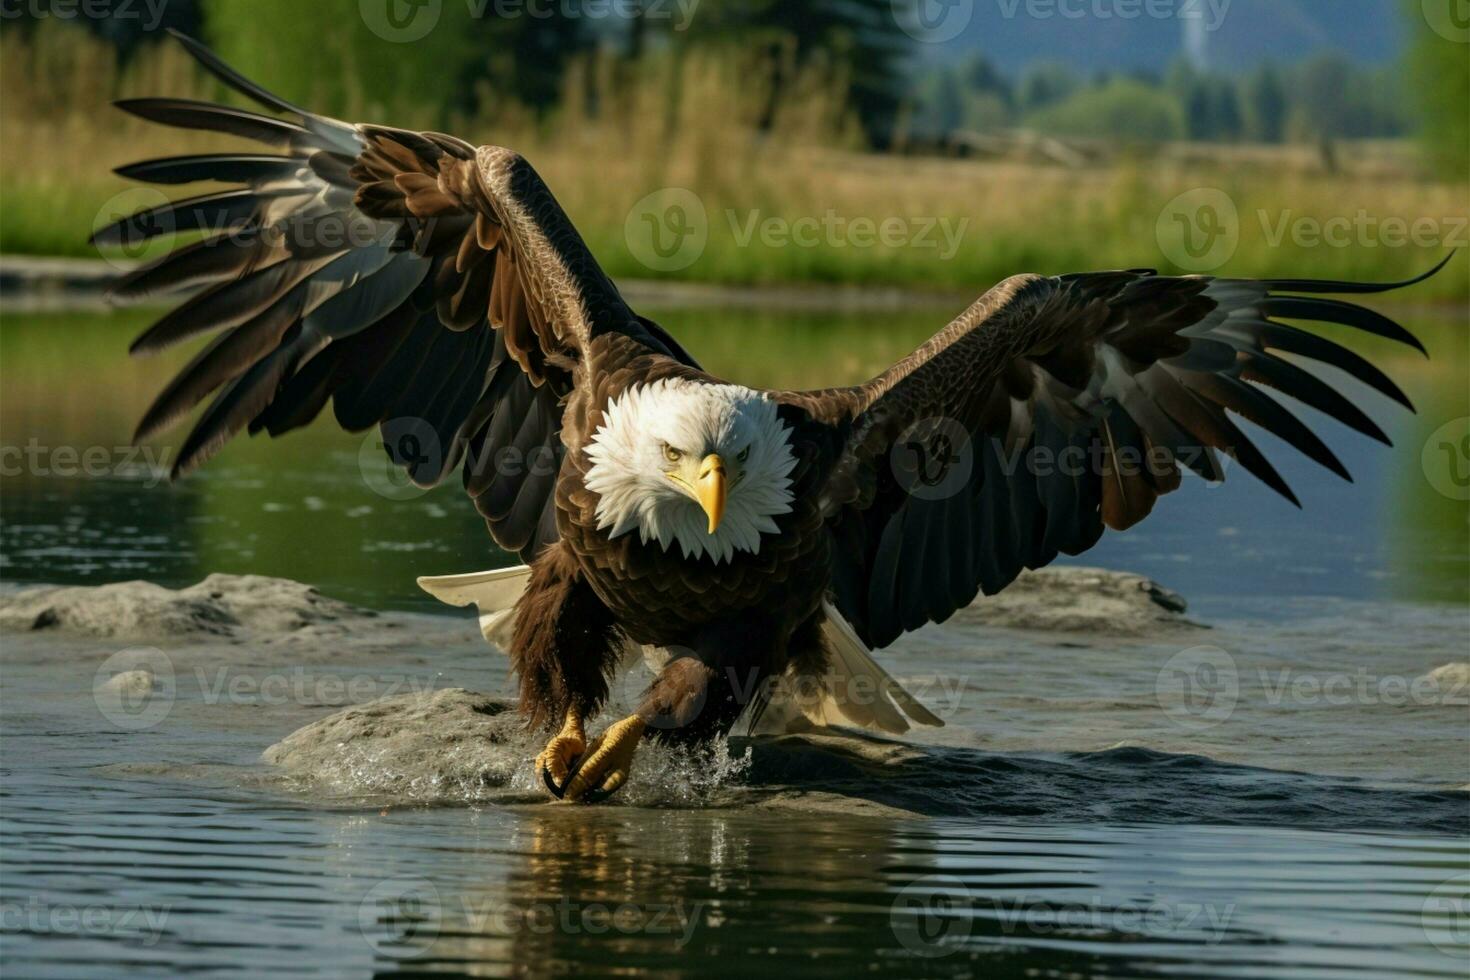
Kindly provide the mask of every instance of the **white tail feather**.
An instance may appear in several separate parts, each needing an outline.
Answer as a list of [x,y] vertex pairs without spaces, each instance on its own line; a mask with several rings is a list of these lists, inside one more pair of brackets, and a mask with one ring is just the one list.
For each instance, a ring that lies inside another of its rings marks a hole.
[[[762,732],[782,732],[805,723],[822,726],[841,724],[899,734],[908,731],[910,721],[938,727],[944,724],[874,660],[852,628],[830,603],[824,603],[824,636],[831,655],[828,670],[818,681],[820,686],[814,698],[795,698],[801,684],[778,685],[757,729]],[[418,577],[417,584],[431,595],[453,606],[477,605],[482,635],[492,644],[506,650],[510,637],[513,608],[525,588],[531,571],[527,565],[460,575]],[[629,643],[625,659],[641,652],[653,670],[668,657],[665,651]]]

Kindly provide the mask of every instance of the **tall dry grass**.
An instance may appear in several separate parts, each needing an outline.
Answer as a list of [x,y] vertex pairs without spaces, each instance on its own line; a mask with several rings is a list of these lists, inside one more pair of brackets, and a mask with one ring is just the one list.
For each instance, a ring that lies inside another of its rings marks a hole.
[[[1280,222],[1351,220],[1361,211],[1374,221],[1431,219],[1441,240],[1467,234],[1456,223],[1470,218],[1470,187],[1351,167],[1334,176],[1274,165],[1271,153],[1139,157],[1092,169],[880,155],[864,151],[842,100],[843,79],[810,69],[773,100],[768,63],[746,52],[715,48],[650,58],[635,66],[603,57],[580,61],[567,73],[559,106],[541,117],[486,92],[478,115],[451,120],[451,129],[471,141],[512,145],[536,165],[611,274],[746,283],[809,281],[915,285],[977,291],[1012,273],[1148,266],[1179,272],[1155,231],[1169,201],[1196,187],[1226,191],[1239,212],[1240,244],[1220,273],[1384,279],[1411,276],[1443,253],[1443,248],[1375,245],[1351,231],[1348,246],[1269,240]],[[63,24],[44,23],[31,39],[0,35],[0,251],[87,256],[86,234],[129,200],[110,168],[136,159],[239,146],[223,138],[150,126],[107,107],[114,97],[166,94],[195,98],[227,98],[175,44],[161,43],[120,67],[110,46]],[[650,192],[671,186],[693,191],[706,212],[708,241],[698,259],[683,269],[656,272],[640,261],[624,230],[631,207]],[[348,105],[344,114],[403,126],[440,127],[439,113],[406,100],[385,120],[376,106]],[[811,245],[741,234],[767,220],[788,226],[803,219],[819,229]],[[1454,268],[1416,295],[1464,299],[1470,292],[1464,268]],[[853,237],[854,220],[876,226],[892,218],[905,232],[890,243]],[[959,232],[951,255],[940,229]],[[282,92],[303,102],[310,93]]]

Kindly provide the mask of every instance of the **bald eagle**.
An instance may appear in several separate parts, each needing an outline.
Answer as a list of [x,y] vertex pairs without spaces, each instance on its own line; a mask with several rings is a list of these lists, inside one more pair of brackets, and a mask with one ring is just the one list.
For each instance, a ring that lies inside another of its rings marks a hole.
[[[817,678],[834,669],[883,677],[866,653],[1006,586],[1021,572],[1091,548],[1106,528],[1126,529],[1144,518],[1187,470],[1220,481],[1226,456],[1295,504],[1295,495],[1233,419],[1247,418],[1345,479],[1346,468],[1311,430],[1260,386],[1270,386],[1386,444],[1385,434],[1351,401],[1301,365],[1304,359],[1332,366],[1412,409],[1404,393],[1369,361],[1283,318],[1347,326],[1423,349],[1400,325],[1361,306],[1313,294],[1371,294],[1404,285],[1161,276],[1144,270],[1010,278],[988,291],[920,348],[863,385],[812,391],[759,390],[707,374],[666,330],[629,308],[532,166],[513,151],[433,133],[347,123],[305,111],[246,80],[195,41],[180,39],[208,70],[271,114],[171,98],[127,99],[119,107],[154,123],[242,136],[276,152],[172,157],[122,167],[122,176],[170,185],[209,180],[242,186],[149,208],[94,234],[98,246],[145,240],[166,230],[204,235],[125,275],[114,288],[122,300],[197,290],[134,341],[134,353],[149,353],[202,333],[215,335],[146,410],[134,439],[150,439],[214,394],[178,451],[172,476],[200,465],[241,429],[277,435],[308,423],[328,404],[345,430],[381,429],[389,456],[422,487],[459,472],[494,541],[526,562],[524,570],[425,583],[454,602],[502,591],[500,622],[529,722],[552,735],[535,768],[556,797],[599,800],[625,783],[641,738],[708,741],[767,703],[774,678]],[[591,739],[584,726],[609,697],[609,680],[630,645],[668,654],[635,712]],[[884,686],[865,716],[880,727],[938,721],[897,685]],[[863,720],[862,705],[846,705],[836,717]]]

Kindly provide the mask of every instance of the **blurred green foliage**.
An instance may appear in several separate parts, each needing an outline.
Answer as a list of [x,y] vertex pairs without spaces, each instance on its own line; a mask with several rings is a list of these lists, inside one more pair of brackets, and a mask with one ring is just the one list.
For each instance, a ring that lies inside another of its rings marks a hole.
[[1068,136],[1109,138],[1127,141],[1161,141],[1179,139],[1186,133],[1184,115],[1178,102],[1165,92],[1133,79],[1115,78],[1099,87],[1087,89],[1058,104],[1041,110],[1030,118],[1038,129]]
[[983,54],[931,70],[916,87],[915,135],[929,141],[943,140],[955,129],[1028,128],[1057,135],[1159,140],[1182,138],[1207,142],[1280,142],[1399,137],[1410,131],[1414,116],[1396,68],[1361,66],[1331,52],[1285,67],[1268,61],[1242,72],[1204,71],[1181,59],[1161,78],[1144,73],[1104,74],[1085,82],[1064,66],[1040,62],[1013,80],[998,72]]
[[[288,99],[338,115],[371,114],[386,118],[409,112],[420,118],[425,111],[442,113],[458,104],[467,82],[497,39],[511,44],[514,22],[475,21],[464,3],[443,3],[438,26],[413,44],[412,57],[405,57],[405,45],[376,36],[359,10],[358,0],[253,0],[208,0],[203,7],[206,40],[221,56],[248,77],[270,79],[272,90]],[[501,36],[487,44],[477,35],[483,32]]]
[[1410,102],[1417,110],[1422,140],[1431,159],[1446,179],[1463,180],[1470,176],[1470,44],[1444,37],[1427,26],[1420,0],[1403,0],[1411,24],[1411,42],[1408,55]]

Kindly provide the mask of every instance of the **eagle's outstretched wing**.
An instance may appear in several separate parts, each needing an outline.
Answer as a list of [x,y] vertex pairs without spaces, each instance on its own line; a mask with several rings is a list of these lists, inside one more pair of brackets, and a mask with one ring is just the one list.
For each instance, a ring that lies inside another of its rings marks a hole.
[[499,545],[528,559],[556,534],[551,492],[560,456],[561,400],[571,387],[571,365],[591,338],[608,330],[628,333],[654,350],[693,363],[661,329],[631,312],[538,175],[519,155],[499,147],[474,147],[453,137],[341,122],[306,112],[243,78],[198,43],[179,35],[192,54],[220,80],[282,117],[166,97],[123,101],[120,108],[156,123],[230,134],[272,146],[275,154],[236,153],[151,160],[119,169],[124,176],[166,185],[213,180],[245,186],[144,210],[94,234],[97,245],[135,244],[166,233],[202,232],[204,237],[126,275],[113,289],[120,299],[140,299],[188,287],[203,288],[140,335],[131,349],[144,354],[205,332],[217,335],[163,390],[137,427],[136,440],[148,439],[178,421],[216,391],[175,457],[174,476],[200,465],[243,427],[276,435],[310,422],[331,399],[338,423],[352,432],[380,425],[389,454],[421,486],[434,485],[463,463],[465,485]]
[[881,648],[909,629],[944,620],[980,592],[997,593],[1021,572],[1091,548],[1106,527],[1124,530],[1148,515],[1158,497],[1179,486],[1181,465],[1211,480],[1223,479],[1222,453],[1296,504],[1291,489],[1231,418],[1232,413],[1256,423],[1345,479],[1350,475],[1330,450],[1283,404],[1256,386],[1268,385],[1384,443],[1388,438],[1357,406],[1296,362],[1302,357],[1338,368],[1411,409],[1404,393],[1378,368],[1339,345],[1277,319],[1288,318],[1350,326],[1424,350],[1413,336],[1383,315],[1340,300],[1290,294],[1382,292],[1402,285],[1161,277],[1145,270],[1057,277],[1017,276],[996,286],[922,347],[865,386],[780,396],[849,431],[846,446],[824,495],[837,545],[834,589],[838,607],[871,646]]

